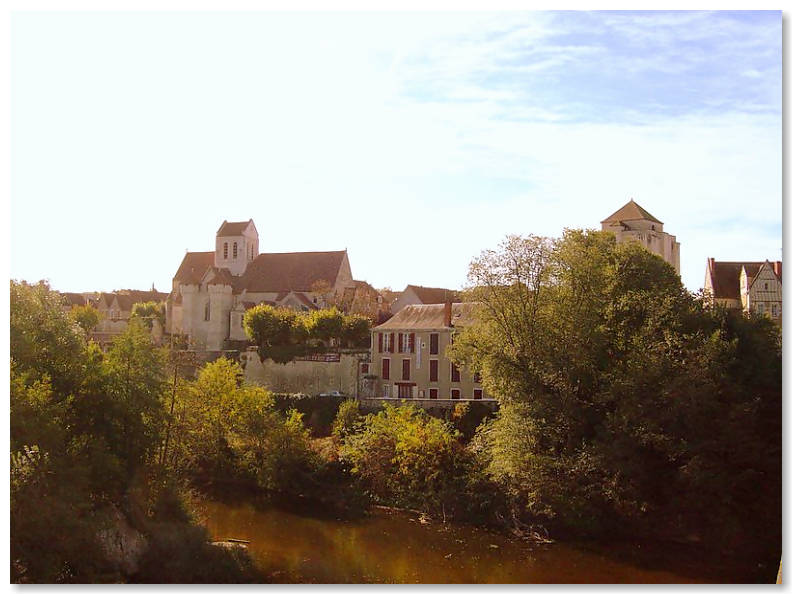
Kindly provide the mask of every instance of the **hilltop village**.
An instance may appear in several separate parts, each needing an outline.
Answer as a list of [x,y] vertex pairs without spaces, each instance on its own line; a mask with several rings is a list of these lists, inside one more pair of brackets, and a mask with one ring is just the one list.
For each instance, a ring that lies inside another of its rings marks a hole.
[[[142,304],[156,304],[159,312],[150,325],[155,340],[195,353],[203,361],[226,355],[242,361],[248,379],[278,392],[337,393],[375,400],[409,399],[425,406],[448,406],[455,401],[490,400],[476,375],[460,370],[443,355],[455,329],[470,322],[475,305],[463,302],[460,290],[408,284],[402,291],[377,290],[364,280],[355,280],[347,251],[275,253],[260,252],[258,232],[253,219],[241,222],[224,221],[217,230],[212,251],[186,253],[173,278],[170,292],[121,290],[110,293],[63,293],[65,309],[89,305],[98,311],[99,319],[90,336],[106,348],[126,327],[134,309]],[[320,355],[297,356],[285,366],[260,357],[244,329],[245,312],[261,304],[305,313],[334,308],[344,313],[364,316],[371,324],[371,342],[364,348],[336,348]],[[780,325],[782,317],[782,262],[728,262],[707,258],[704,287],[714,302],[741,314],[767,316]],[[618,242],[635,241],[665,260],[680,274],[680,245],[675,236],[665,231],[663,223],[632,199],[601,222],[601,230],[614,233]]]

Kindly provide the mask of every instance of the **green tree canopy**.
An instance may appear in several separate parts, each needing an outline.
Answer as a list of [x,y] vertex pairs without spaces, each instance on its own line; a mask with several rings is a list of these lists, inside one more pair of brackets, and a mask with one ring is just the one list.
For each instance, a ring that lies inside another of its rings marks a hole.
[[[767,520],[779,508],[780,382],[780,340],[771,323],[729,315],[686,292],[672,267],[637,243],[617,243],[612,234],[567,229],[561,239],[509,237],[498,250],[485,252],[470,265],[468,298],[480,304],[475,324],[460,333],[449,352],[456,361],[482,373],[484,387],[502,403],[498,418],[481,430],[490,472],[514,497],[517,513],[585,531],[649,528],[684,534],[706,532],[721,537],[744,533],[757,518]],[[765,487],[760,493],[749,486],[761,476]]]
[[150,302],[138,303],[133,304],[130,318],[136,318],[141,320],[150,331],[152,329],[154,320],[157,320],[164,330],[165,324],[165,304],[151,301]]

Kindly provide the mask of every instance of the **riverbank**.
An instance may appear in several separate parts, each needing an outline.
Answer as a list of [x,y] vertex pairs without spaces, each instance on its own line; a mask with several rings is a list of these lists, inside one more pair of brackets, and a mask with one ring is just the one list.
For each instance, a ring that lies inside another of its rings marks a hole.
[[286,509],[261,500],[257,501],[236,497],[221,501],[206,498],[197,503],[199,514],[213,540],[241,539],[250,541],[247,551],[268,580],[279,583],[752,583],[758,581],[754,573],[723,560],[719,564],[690,545],[653,545],[649,543],[570,543],[534,544],[484,528],[461,524],[441,523],[423,518],[417,514],[392,508],[372,508],[365,517],[356,519],[333,518],[324,513],[299,512],[296,505]]

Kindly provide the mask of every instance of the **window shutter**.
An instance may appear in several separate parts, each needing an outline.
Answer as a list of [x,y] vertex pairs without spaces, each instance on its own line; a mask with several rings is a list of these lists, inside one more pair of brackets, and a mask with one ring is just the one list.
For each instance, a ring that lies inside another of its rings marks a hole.
[[403,347],[403,334],[399,332],[398,337],[398,352],[400,353],[404,352]]
[[381,353],[383,352],[383,335],[382,333],[378,333],[378,352]]
[[392,353],[394,352],[394,333],[391,332],[389,335],[389,352]]
[[409,336],[409,351],[412,353],[416,352],[415,351],[415,333],[410,333]]

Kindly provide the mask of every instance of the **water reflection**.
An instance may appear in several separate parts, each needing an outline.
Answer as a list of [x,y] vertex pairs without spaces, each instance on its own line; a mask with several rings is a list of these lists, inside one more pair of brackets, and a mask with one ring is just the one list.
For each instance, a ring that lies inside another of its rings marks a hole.
[[385,582],[406,583],[691,583],[697,580],[670,572],[640,568],[565,545],[533,546],[469,526],[424,525],[407,515],[378,512],[363,520],[349,521],[308,517],[273,508],[258,509],[249,503],[233,504],[209,501],[201,504],[207,527],[215,540],[237,538],[251,541],[248,549],[258,565],[279,582],[337,583]]

